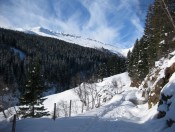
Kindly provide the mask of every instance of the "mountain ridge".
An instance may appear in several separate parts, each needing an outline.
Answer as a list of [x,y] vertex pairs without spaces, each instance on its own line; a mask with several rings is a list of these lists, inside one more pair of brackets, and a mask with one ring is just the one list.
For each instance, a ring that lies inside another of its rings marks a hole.
[[81,46],[86,47],[97,49],[103,49],[103,48],[108,50],[120,56],[122,56],[126,57],[129,50],[132,50],[132,47],[127,49],[126,47],[126,49],[117,47],[110,44],[106,44],[97,40],[96,40],[89,38],[84,38],[84,37],[71,34],[67,33],[59,32],[55,32],[50,30],[43,27],[36,27],[29,29],[15,28],[11,30],[14,30],[21,31],[26,33],[38,35],[43,36],[54,38],[65,41],[71,43],[76,44]]

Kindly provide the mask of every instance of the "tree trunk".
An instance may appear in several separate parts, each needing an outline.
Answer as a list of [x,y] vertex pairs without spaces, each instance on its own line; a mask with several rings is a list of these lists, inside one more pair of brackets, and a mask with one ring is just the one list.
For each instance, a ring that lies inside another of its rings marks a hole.
[[83,114],[84,105],[83,101],[82,103],[82,111],[81,111]]
[[69,111],[69,118],[71,115],[71,110],[72,104],[72,100],[70,100]]
[[12,132],[15,132],[16,126],[16,115],[15,113],[13,120],[12,128]]
[[5,113],[4,108],[2,111],[5,118],[7,118],[6,114]]

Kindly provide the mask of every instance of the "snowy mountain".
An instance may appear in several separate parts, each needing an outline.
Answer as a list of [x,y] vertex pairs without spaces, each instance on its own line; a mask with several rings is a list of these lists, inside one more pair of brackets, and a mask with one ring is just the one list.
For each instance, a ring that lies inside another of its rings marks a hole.
[[[174,110],[175,106],[175,92],[174,88],[175,84],[175,51],[155,62],[155,65],[151,68],[149,73],[144,79],[139,88],[133,87],[130,86],[131,82],[131,78],[129,77],[127,72],[106,78],[103,79],[103,81],[95,83],[83,83],[77,87],[60,93],[51,95],[45,97],[48,98],[44,101],[44,105],[47,109],[51,115],[42,118],[36,119],[35,118],[21,119],[21,116],[19,114],[16,124],[16,131],[24,132],[36,132],[40,131],[55,132],[59,131],[68,132],[78,132],[76,131],[85,132],[107,132],[105,131],[113,132],[117,131],[126,132],[140,132],[141,129],[144,132],[174,132],[175,128],[175,114]],[[17,106],[6,109],[4,112],[0,112],[0,131],[5,132],[9,132],[11,129],[11,122],[14,114],[18,113],[18,106]],[[14,53],[19,54],[21,61],[25,55],[22,51],[13,48]],[[54,122],[52,118],[53,116],[54,102],[57,105],[56,110],[56,114],[57,118]],[[42,28],[41,32],[47,32],[47,35],[53,36],[52,32]],[[70,100],[72,101],[71,106],[71,117],[69,117],[70,105]],[[75,36],[68,35],[64,35],[61,36],[67,36],[75,38]],[[6,114],[7,118],[4,117],[4,113]],[[33,34],[34,32],[29,31]]]
[[99,41],[88,38],[84,38],[80,36],[73,35],[64,33],[59,33],[51,31],[42,27],[37,27],[33,28],[29,30],[25,30],[20,28],[16,28],[15,30],[21,31],[32,34],[36,34],[38,35],[50,37],[55,38],[68,42],[80,45],[81,46],[86,47],[99,49],[103,48],[108,50],[114,53],[125,56],[126,57],[129,50],[130,50],[133,48],[129,49],[124,49],[113,46],[114,45],[105,44]]

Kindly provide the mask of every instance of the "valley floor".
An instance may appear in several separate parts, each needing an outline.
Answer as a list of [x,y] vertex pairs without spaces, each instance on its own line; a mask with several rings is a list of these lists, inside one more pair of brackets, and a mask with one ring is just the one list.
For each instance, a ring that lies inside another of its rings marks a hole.
[[[139,131],[148,132],[160,132],[163,127],[164,122],[160,120],[155,119],[151,120],[155,115],[157,111],[156,106],[153,108],[149,110],[147,110],[147,104],[137,106],[132,103],[129,101],[124,101],[123,95],[127,96],[124,94],[122,95],[117,95],[107,104],[101,107],[80,115],[71,117],[70,118],[66,117],[62,118],[59,118],[54,121],[54,120],[48,118],[32,119],[25,119],[17,121],[16,126],[16,132],[117,132],[141,132]],[[12,124],[10,123],[5,122],[1,122],[0,125],[0,131],[3,132],[10,132]]]
[[[16,123],[16,132],[164,132],[173,132],[174,126],[168,129],[164,129],[165,125],[165,120],[161,119],[156,119],[157,110],[157,106],[155,106],[151,109],[148,109],[147,103],[139,105],[132,103],[132,99],[136,100],[141,99],[140,94],[138,89],[134,88],[129,88],[127,84],[123,90],[125,91],[120,94],[116,94],[111,100],[104,104],[100,107],[89,111],[82,114],[73,115],[72,117],[66,117],[58,118],[54,121],[53,119],[49,118],[32,119],[32,118],[18,120]],[[49,96],[45,103],[45,107],[50,107],[56,98],[58,99],[57,96],[62,98],[67,96],[67,98],[71,98],[70,94],[73,93],[69,90],[62,93]],[[7,121],[2,119],[2,113],[0,113],[0,132],[10,132],[11,130],[12,124]],[[105,81],[111,80],[111,77]],[[105,84],[102,82],[99,86]],[[126,76],[125,72],[122,76]],[[117,76],[114,77],[117,78]]]

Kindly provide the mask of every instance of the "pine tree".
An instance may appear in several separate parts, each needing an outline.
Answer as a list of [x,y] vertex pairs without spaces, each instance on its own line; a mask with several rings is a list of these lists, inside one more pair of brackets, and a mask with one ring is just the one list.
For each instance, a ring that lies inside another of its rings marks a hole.
[[134,46],[132,53],[130,56],[130,58],[128,66],[129,70],[128,69],[129,75],[129,76],[133,78],[132,79],[135,83],[138,79],[138,75],[137,77],[138,69],[139,55],[140,46],[139,48],[140,44],[138,39],[137,39]]
[[102,82],[103,78],[108,76],[107,65],[104,63],[100,65],[98,70],[98,74],[97,72],[98,76],[97,74],[98,77]]
[[44,89],[44,83],[42,77],[43,79],[43,77],[40,72],[40,64],[37,62],[35,62],[34,65],[30,71],[29,74],[27,82],[25,86],[25,90],[23,95],[22,95],[20,99],[20,104],[23,105],[19,108],[23,118],[30,117],[34,117],[38,118],[40,117],[49,115],[45,108],[44,109],[43,102],[46,98],[42,98],[42,93]]
[[127,70],[130,77],[133,75],[132,72],[132,68],[133,60],[132,53],[129,49],[129,51],[127,55]]
[[145,77],[148,73],[149,71],[148,62],[147,47],[147,46],[144,42],[143,38],[141,38],[140,41],[140,45],[139,58],[137,67],[138,69],[138,75],[140,82],[141,84],[141,82]]

